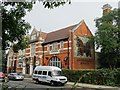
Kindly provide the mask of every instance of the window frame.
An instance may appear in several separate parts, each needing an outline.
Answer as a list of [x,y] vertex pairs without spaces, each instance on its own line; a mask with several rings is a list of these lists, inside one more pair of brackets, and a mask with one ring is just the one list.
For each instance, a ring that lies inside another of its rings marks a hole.
[[60,41],[60,49],[63,49],[64,47],[64,41]]
[[58,51],[58,43],[56,42],[55,41],[52,45],[52,51]]
[[[42,75],[47,75],[47,72],[48,71],[42,71]],[[46,74],[44,74],[45,72]]]
[[50,44],[48,44],[47,47],[47,51],[50,51]]
[[[34,75],[35,74],[38,74],[38,71],[34,71]],[[36,72],[37,72],[37,73],[36,73]]]
[[32,43],[30,49],[31,50],[30,53],[32,57],[36,52],[36,44],[34,43]]
[[[38,71],[38,76],[39,75],[43,75],[42,74],[42,71]],[[40,72],[41,72],[40,74],[39,72]]]

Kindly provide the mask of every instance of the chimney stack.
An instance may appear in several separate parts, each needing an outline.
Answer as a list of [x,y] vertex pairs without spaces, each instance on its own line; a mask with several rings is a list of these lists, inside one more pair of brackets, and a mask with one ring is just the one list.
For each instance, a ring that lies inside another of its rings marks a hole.
[[103,5],[102,10],[103,8],[103,15],[108,14],[110,12],[111,12],[112,7],[108,4],[104,4],[106,5]]

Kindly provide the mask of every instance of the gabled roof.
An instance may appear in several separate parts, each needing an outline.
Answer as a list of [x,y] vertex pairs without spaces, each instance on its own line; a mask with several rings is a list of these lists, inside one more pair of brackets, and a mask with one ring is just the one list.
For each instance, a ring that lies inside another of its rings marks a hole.
[[[80,31],[82,32],[81,34],[84,34],[84,33],[89,32],[90,35],[92,35],[91,31],[89,30],[88,26],[86,25],[84,20],[81,20],[81,22],[79,22],[78,24],[72,25],[68,27],[59,30],[54,31],[47,34],[46,39],[45,39],[45,42],[43,43],[43,46],[44,44],[51,43],[55,41],[59,41],[60,40],[66,39],[69,38],[69,31],[74,32],[80,27],[84,25],[87,29],[85,29],[85,31],[83,31],[84,29],[81,28]],[[83,33],[83,32],[85,32]]]
[[40,36],[43,38],[46,38],[47,33],[43,32],[40,32]]
[[59,30],[48,33],[45,40],[44,44],[47,43],[59,40],[66,39],[69,37],[69,30],[71,30],[77,26],[79,24],[75,24],[75,25],[70,26]]
[[40,31],[42,30],[39,31],[34,27],[31,33],[31,35],[38,33],[39,33],[39,34],[42,38],[46,38],[46,35],[47,33]]
[[36,28],[34,27],[31,33],[31,35],[37,32],[38,32]]

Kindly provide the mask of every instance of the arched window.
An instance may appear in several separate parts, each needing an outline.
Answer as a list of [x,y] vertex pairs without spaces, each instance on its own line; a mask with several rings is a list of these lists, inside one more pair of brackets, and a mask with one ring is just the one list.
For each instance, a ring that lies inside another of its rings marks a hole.
[[49,64],[47,65],[51,66],[55,66],[61,68],[61,63],[60,59],[56,56],[53,56],[50,60]]

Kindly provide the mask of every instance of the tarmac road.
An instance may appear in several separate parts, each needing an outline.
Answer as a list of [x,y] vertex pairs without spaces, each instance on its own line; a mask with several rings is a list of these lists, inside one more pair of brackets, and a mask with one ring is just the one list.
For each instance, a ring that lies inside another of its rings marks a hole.
[[120,89],[116,87],[112,87],[102,86],[97,85],[83,84],[79,84],[77,85],[78,87],[74,89],[72,87],[72,86],[74,83],[69,82],[66,84],[64,85],[66,86],[51,86],[48,84],[42,83],[44,84],[37,84],[32,80],[29,78],[30,79],[25,79],[22,81],[14,81],[10,80],[7,84],[9,86],[9,90],[116,90],[120,90]]

